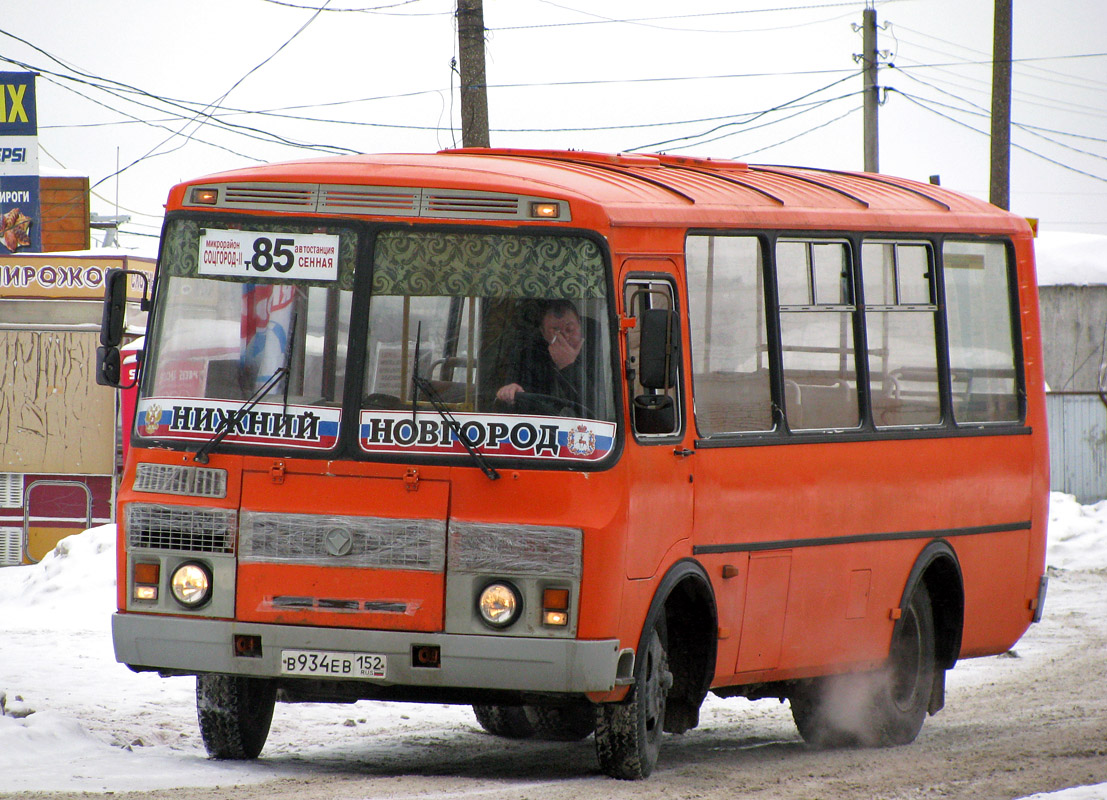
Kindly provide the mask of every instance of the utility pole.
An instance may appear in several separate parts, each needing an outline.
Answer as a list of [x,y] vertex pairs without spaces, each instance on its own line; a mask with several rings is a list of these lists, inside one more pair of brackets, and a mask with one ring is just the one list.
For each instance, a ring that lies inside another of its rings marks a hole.
[[459,49],[460,92],[462,131],[462,143],[464,147],[490,147],[488,121],[484,40],[485,34],[482,0],[458,0],[456,13]]
[[879,89],[877,78],[879,54],[877,48],[877,25],[875,8],[866,7],[863,12],[863,49],[862,60],[864,68],[863,123],[864,147],[864,172],[879,172],[879,146],[878,123]]
[[1010,116],[1012,73],[1012,0],[994,0],[993,76],[992,81],[991,132],[990,157],[990,190],[989,199],[992,204],[1009,211],[1010,201]]

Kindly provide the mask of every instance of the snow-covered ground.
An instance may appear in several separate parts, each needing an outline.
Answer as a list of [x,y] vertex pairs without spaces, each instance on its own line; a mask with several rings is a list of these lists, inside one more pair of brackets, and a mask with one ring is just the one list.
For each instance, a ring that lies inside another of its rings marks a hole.
[[[66,539],[38,565],[0,569],[0,732],[0,793],[34,794],[60,791],[102,793],[194,786],[233,786],[299,776],[313,768],[302,759],[264,759],[251,763],[207,761],[196,729],[192,678],[163,679],[151,674],[134,674],[114,661],[109,620],[115,605],[115,528],[109,524]],[[358,742],[374,730],[403,748],[405,734],[435,728],[463,733],[476,727],[468,707],[420,706],[392,703],[363,703],[352,706],[308,705],[278,708],[265,754],[310,754],[313,747],[328,747],[323,769],[333,766],[334,753],[357,752]],[[1069,495],[1051,495],[1048,564],[1055,569],[1080,571],[1107,568],[1107,501],[1083,507]],[[1107,800],[1107,784],[1075,788],[1049,795],[1050,800]],[[313,744],[311,735],[301,735],[309,726],[328,730],[326,744]],[[1047,603],[1047,614],[1065,612],[1065,607]],[[972,671],[987,670],[983,662],[972,662]]]

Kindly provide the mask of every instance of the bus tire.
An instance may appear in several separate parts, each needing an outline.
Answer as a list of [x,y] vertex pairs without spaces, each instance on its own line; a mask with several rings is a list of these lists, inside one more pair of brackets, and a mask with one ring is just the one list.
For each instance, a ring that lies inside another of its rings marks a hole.
[[581,704],[566,706],[525,706],[526,716],[533,727],[535,738],[552,741],[580,741],[589,736],[595,729],[596,720],[594,707],[590,704]]
[[627,699],[620,703],[600,705],[596,712],[595,738],[596,750],[601,770],[610,777],[627,780],[639,780],[648,777],[656,765],[664,726],[667,695],[674,680],[669,668],[663,627],[655,626],[648,637],[635,667],[635,682]]
[[196,692],[197,712],[201,736],[209,757],[216,759],[250,760],[258,757],[268,736],[276,700],[276,686],[270,680],[220,674],[197,675]]
[[888,659],[881,669],[868,673],[833,676],[800,683],[789,696],[792,714],[802,738],[809,744],[818,747],[869,746],[893,746],[911,743],[920,731],[928,710],[936,672],[935,633],[931,601],[925,584],[920,582],[894,631]]
[[511,739],[524,739],[533,737],[535,730],[523,706],[481,705],[472,705],[478,723],[487,732],[493,735]]

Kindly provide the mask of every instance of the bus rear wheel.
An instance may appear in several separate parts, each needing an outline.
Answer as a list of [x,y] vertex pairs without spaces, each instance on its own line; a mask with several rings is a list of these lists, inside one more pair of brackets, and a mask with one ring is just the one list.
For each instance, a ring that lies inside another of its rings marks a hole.
[[628,780],[640,780],[649,776],[656,765],[664,726],[668,692],[673,683],[673,676],[669,669],[663,626],[657,626],[652,629],[635,668],[635,681],[628,699],[621,703],[600,705],[596,712],[595,739],[597,755],[602,771],[610,777]]
[[881,669],[868,673],[833,676],[800,683],[790,696],[791,710],[799,732],[806,742],[817,747],[868,746],[893,746],[911,743],[920,731],[928,710],[936,672],[935,635],[931,601],[925,585],[921,583],[913,594],[894,633],[887,662]]
[[216,759],[246,760],[258,758],[269,732],[276,700],[276,688],[274,683],[264,679],[218,674],[204,674],[197,676],[196,692],[197,712],[201,736],[209,757]]

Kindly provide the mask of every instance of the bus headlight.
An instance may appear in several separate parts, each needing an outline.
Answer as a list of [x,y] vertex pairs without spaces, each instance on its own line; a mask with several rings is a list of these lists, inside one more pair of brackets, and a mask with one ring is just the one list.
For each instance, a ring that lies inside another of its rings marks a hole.
[[480,593],[477,604],[479,613],[484,623],[494,628],[506,628],[515,622],[520,616],[522,609],[522,598],[518,589],[513,585],[505,581],[497,581],[487,585]]
[[175,599],[184,607],[190,609],[198,608],[210,600],[212,592],[212,575],[210,569],[200,562],[190,561],[181,564],[175,568],[171,576],[170,583],[171,592]]

